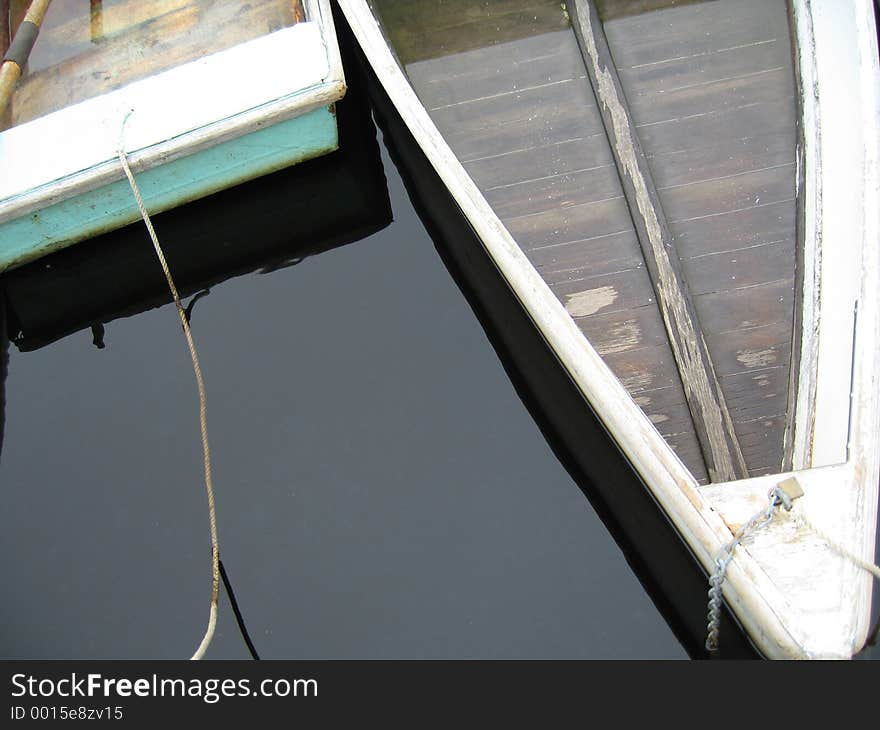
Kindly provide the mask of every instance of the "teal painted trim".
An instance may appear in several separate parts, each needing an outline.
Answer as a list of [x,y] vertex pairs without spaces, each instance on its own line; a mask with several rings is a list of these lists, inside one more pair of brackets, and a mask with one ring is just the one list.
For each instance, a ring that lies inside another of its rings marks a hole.
[[[327,106],[137,174],[138,184],[150,213],[160,212],[251,179],[332,151],[338,147],[338,133],[335,116]],[[140,215],[128,182],[124,179],[0,225],[0,271],[18,266],[80,241],[139,220]]]

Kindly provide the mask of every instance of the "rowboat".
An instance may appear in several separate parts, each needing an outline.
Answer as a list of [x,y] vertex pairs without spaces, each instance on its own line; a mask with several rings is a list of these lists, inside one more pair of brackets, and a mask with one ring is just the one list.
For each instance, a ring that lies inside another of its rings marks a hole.
[[[450,259],[482,312],[496,311],[493,342],[522,367],[523,389],[554,401],[544,415],[574,467],[586,474],[629,546],[651,536],[658,542],[638,554],[677,617],[701,615],[706,652],[724,654],[738,628],[751,647],[766,658],[850,658],[862,650],[870,631],[880,458],[878,270],[880,78],[874,8],[870,2],[728,0],[724,2],[499,0],[489,3],[338,0],[361,53],[377,114],[396,147],[395,159],[419,188],[420,206],[451,243]],[[693,568],[681,586],[671,577],[674,542]],[[527,351],[514,333],[517,308],[533,333]],[[693,599],[694,574],[708,591],[708,606]]]
[[[165,211],[243,182],[336,150],[338,137],[334,106],[346,89],[328,0],[260,0],[245,4],[220,0],[157,0],[117,3],[104,8],[101,0],[92,0],[85,15],[80,4],[4,1],[0,5],[10,15],[14,31],[26,9],[40,6],[44,13],[38,41],[28,57],[4,66],[28,70],[19,80],[0,126],[0,271],[11,269],[141,218],[117,155],[122,146],[151,213]],[[34,33],[38,24],[27,20],[16,37]],[[5,16],[0,26],[5,53],[7,29]],[[14,41],[9,53],[15,55],[21,44]]]

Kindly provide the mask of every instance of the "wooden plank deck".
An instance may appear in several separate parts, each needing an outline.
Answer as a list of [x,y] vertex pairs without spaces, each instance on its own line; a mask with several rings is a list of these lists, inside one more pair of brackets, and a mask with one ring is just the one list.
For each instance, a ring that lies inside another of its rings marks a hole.
[[[608,40],[653,178],[682,258],[682,267],[751,474],[779,467],[787,395],[793,298],[795,225],[794,178],[795,130],[793,84],[784,0],[724,0],[617,17],[604,23]],[[432,4],[408,3],[408,13],[396,12],[399,1],[385,0],[378,4],[409,76],[441,132],[537,269],[622,383],[699,480],[709,478],[694,425],[601,118],[575,36],[557,2],[500,0],[459,16],[454,48],[431,31]],[[498,21],[492,13],[519,18],[519,25]]]

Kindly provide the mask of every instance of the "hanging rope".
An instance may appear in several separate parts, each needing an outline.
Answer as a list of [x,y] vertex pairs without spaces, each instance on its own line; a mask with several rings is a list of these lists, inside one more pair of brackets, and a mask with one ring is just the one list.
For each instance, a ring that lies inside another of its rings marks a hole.
[[[705,648],[711,652],[717,651],[719,638],[722,597],[722,588],[727,568],[732,560],[734,551],[742,542],[771,522],[781,505],[787,512],[792,512],[794,500],[804,494],[795,480],[791,478],[769,491],[769,506],[757,513],[736,532],[734,539],[721,549],[714,560],[715,569],[709,579],[708,628]],[[799,511],[794,511],[792,517],[798,527],[812,533],[822,540],[835,552],[880,580],[880,567],[858,557],[823,531],[814,525]]]
[[222,580],[241,635],[253,660],[260,660],[260,657],[253,643],[248,631],[238,603],[230,580],[226,571],[222,560],[219,560],[219,569]]
[[125,127],[132,112],[129,111],[122,123],[118,152],[118,156],[133,193],[169,286],[187,342],[197,383],[200,405],[200,424],[204,463],[205,485],[208,499],[212,560],[212,590],[208,626],[201,642],[191,659],[198,660],[203,657],[214,635],[217,620],[220,577],[219,558],[219,546],[217,530],[206,413],[206,392],[200,364],[189,323],[189,318],[181,302],[180,297],[142,197],[129,165],[125,151],[124,142]]

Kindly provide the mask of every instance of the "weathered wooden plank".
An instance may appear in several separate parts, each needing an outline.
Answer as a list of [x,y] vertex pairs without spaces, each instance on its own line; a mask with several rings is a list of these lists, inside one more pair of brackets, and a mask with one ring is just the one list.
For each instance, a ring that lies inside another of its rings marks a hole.
[[604,129],[588,135],[570,139],[546,140],[538,145],[527,147],[518,146],[493,154],[479,153],[476,157],[463,160],[464,166],[475,181],[484,189],[518,182],[536,174],[555,175],[605,164],[613,164],[613,159],[607,145],[596,143],[604,138]]
[[694,432],[683,390],[679,382],[671,386],[643,391],[634,394],[634,400],[646,414],[659,432],[672,447],[676,453],[689,467],[697,480],[707,482],[708,476],[698,440]]
[[752,328],[727,332],[723,334],[709,333],[706,338],[711,341],[717,370],[721,377],[750,370],[761,369],[777,365],[788,365],[791,345],[790,322],[776,322]]
[[[785,534],[772,534],[766,549],[747,552],[740,556],[725,588],[732,606],[738,607],[738,615],[751,635],[763,650],[774,656],[810,656],[815,646],[824,655],[829,655],[828,647],[832,647],[835,655],[847,655],[860,641],[867,628],[863,612],[856,618],[851,617],[852,611],[842,610],[833,615],[831,610],[811,610],[829,596],[845,595],[844,607],[851,607],[854,600],[864,606],[866,599],[865,592],[852,590],[848,583],[836,580],[840,572],[837,566],[828,565],[827,575],[835,579],[833,586],[823,586],[822,596],[795,588],[793,594],[808,610],[804,621],[797,620],[792,624],[780,622],[779,617],[786,613],[785,600],[774,599],[773,583],[791,588],[794,584],[813,585],[816,581],[804,580],[786,580],[781,571],[764,571],[768,565],[772,568],[783,565],[791,568],[792,561],[779,556],[779,549],[786,550]],[[668,460],[668,450],[661,448],[651,452],[659,458],[665,458],[661,465],[672,474],[671,479],[663,469],[655,469],[650,461],[642,467],[647,484],[681,533],[688,537],[704,568],[711,570],[712,557],[730,536],[727,526],[736,522],[740,523],[754,511],[754,505],[748,501],[752,498],[764,499],[768,484],[751,482],[735,492],[747,491],[746,498],[736,497],[728,499],[724,492],[730,490],[708,490],[703,494],[716,505],[724,505],[724,522],[716,510],[702,507],[703,501],[691,491],[693,484],[688,474],[683,478],[675,460]],[[524,276],[519,277],[515,266],[510,265],[511,258],[515,261],[517,252],[509,253],[513,242],[500,230],[500,245],[495,246],[496,241],[488,227],[481,225],[484,217],[492,214],[481,204],[483,196],[475,195],[468,179],[460,181],[463,193],[458,195],[459,203],[468,214],[472,225],[483,235],[499,269],[503,272],[537,324],[551,342],[555,342],[553,327],[547,327],[542,307],[550,307],[550,312],[558,316],[554,308],[557,302],[547,299],[547,293],[529,267],[525,267]],[[626,453],[642,453],[646,446],[657,447],[654,430],[642,428],[644,424],[627,401],[622,404],[623,419],[618,418],[617,406],[621,405],[615,382],[609,378],[600,383],[596,391],[601,410],[609,412],[608,428]],[[414,134],[440,172],[448,176],[450,172],[460,174],[448,149],[440,144],[439,151],[430,145],[430,135],[426,134],[425,120],[419,108],[399,78],[394,78],[396,85],[384,80],[391,96],[416,122],[411,124]],[[834,513],[835,525],[849,535],[858,538],[859,548],[867,547],[863,536],[869,532],[872,541],[874,532],[861,530],[863,521],[870,525],[874,514],[871,510],[857,526],[858,536],[853,530],[850,519],[840,510]],[[384,41],[375,33],[370,36],[361,31],[362,36],[366,35],[368,54],[377,69],[394,69],[389,56],[377,53],[374,49],[385,50]],[[876,48],[867,43],[867,39],[863,37],[865,41],[848,61],[851,66],[867,65],[869,57],[875,61]],[[806,575],[827,557],[824,549],[811,553],[808,561],[794,554],[786,556],[807,567],[802,573]],[[349,12],[356,28],[368,28],[369,14],[361,3],[350,3],[346,0],[345,4],[358,8]],[[864,458],[856,463],[857,473],[870,473],[872,464],[876,468],[876,459]],[[869,404],[857,413],[873,413],[869,407],[877,398],[853,398],[855,406]],[[831,471],[831,488],[848,477],[840,468]],[[577,380],[593,384],[592,375],[602,376],[606,374],[604,368],[596,368]],[[855,436],[871,434],[867,416],[856,425],[866,427],[854,429]],[[866,366],[856,373],[856,382],[860,383],[859,372],[871,372],[871,356],[858,360],[857,364]],[[832,488],[826,506],[834,507],[840,503],[839,491]],[[870,16],[870,10],[853,16],[864,27]],[[865,484],[872,498],[876,498],[876,479]],[[734,5],[736,0],[693,6],[698,9],[708,6]],[[821,494],[824,482],[820,474],[812,488]],[[837,104],[837,116],[832,115],[829,121],[836,129],[841,111]],[[572,362],[567,357],[568,351],[560,347],[560,359],[565,363]],[[808,629],[810,623],[823,623],[822,630],[815,632]],[[530,292],[537,291],[543,296],[536,306]],[[868,291],[874,291],[877,286],[870,286],[876,277],[869,276],[866,286]],[[834,3],[813,0],[813,5],[819,4],[826,10]],[[564,327],[570,332],[572,323],[568,318],[562,317]],[[868,308],[868,325],[873,323],[874,309]],[[823,56],[817,54],[820,68],[825,71]],[[595,353],[586,348],[582,354],[588,359]],[[798,0],[796,7],[803,9],[808,3]],[[863,348],[870,355],[876,354],[874,348]],[[847,18],[844,12],[842,27],[847,29]],[[607,392],[614,394],[612,398],[602,399]],[[874,439],[868,439],[865,443],[870,447]],[[870,71],[876,70],[876,65],[868,65]],[[868,503],[875,504],[877,499],[869,499]],[[874,129],[872,125],[866,123],[864,127]],[[864,192],[865,184],[856,192]],[[876,456],[876,448],[868,457]],[[748,7],[741,4],[736,4],[737,8]],[[869,340],[872,329],[868,326]],[[833,70],[834,62],[833,57],[830,64]],[[661,35],[664,29],[656,28]],[[792,632],[800,634],[795,639]],[[839,37],[850,37],[848,33]],[[800,631],[806,625],[807,631]]]
[[[438,116],[437,127],[450,132],[450,143],[459,149],[463,159],[468,159],[503,153],[513,149],[527,149],[548,144],[551,139],[568,140],[591,137],[601,131],[601,127],[569,106],[563,94],[556,107],[536,107],[531,117],[522,115],[511,118],[496,114],[493,119],[475,119],[469,124],[451,114],[444,118]],[[519,103],[511,107],[523,109],[523,104]]]
[[758,43],[768,40],[787,38],[787,34],[781,38],[777,29],[786,25],[785,5],[764,0],[723,0],[723,2],[705,2],[685,7],[666,9],[659,13],[646,13],[618,19],[608,25],[606,32],[613,48],[618,66],[623,69],[638,65],[674,62],[683,59],[699,59],[701,54],[717,53],[727,48],[742,49],[753,48]]
[[89,50],[93,45],[130,32],[133,28],[160,16],[178,12],[188,6],[191,12],[197,12],[198,7],[194,0],[146,0],[111,3],[96,2],[92,0],[87,8],[82,6],[86,3],[55,2],[47,16],[44,27],[47,31],[29,62],[29,71],[36,73]]
[[762,285],[769,281],[789,281],[793,285],[792,263],[794,258],[794,241],[789,239],[734,251],[705,255],[683,260],[682,264],[692,288],[694,296],[707,293],[722,292]]
[[[673,186],[693,184],[695,174],[705,170],[711,173],[705,177],[720,177],[746,174],[756,170],[791,165],[790,178],[794,180],[795,154],[792,147],[791,130],[727,139],[728,145],[710,144],[705,140],[695,140],[684,134],[676,150],[646,154],[660,193]],[[644,138],[644,129],[639,129],[640,138]],[[730,154],[732,146],[737,154]],[[648,145],[642,147],[647,151]]]
[[751,370],[720,377],[731,407],[731,415],[735,423],[785,412],[787,405],[787,380],[784,376],[786,369],[782,364],[758,370]]
[[638,349],[638,357],[633,357],[633,353],[609,353],[603,358],[630,394],[635,397],[645,391],[681,386],[674,359],[668,343],[657,346]]
[[625,193],[664,321],[709,473],[713,481],[725,481],[747,476],[747,469],[702,332],[680,268],[680,263],[646,161],[642,152],[595,5],[589,0],[574,2],[570,8],[573,25],[602,114],[603,120],[615,157]]
[[780,96],[790,94],[791,88],[791,70],[784,67],[776,67],[740,77],[708,80],[703,84],[672,90],[662,95],[637,95],[632,102],[632,111],[638,125],[655,123],[672,118],[684,118],[699,114],[736,110],[747,105],[767,103],[778,100]]
[[665,63],[655,63],[620,69],[619,72],[627,88],[628,97],[646,95],[665,94],[676,89],[698,86],[713,80],[739,77],[773,68],[786,67],[790,50],[786,37],[749,43],[746,47],[734,48],[708,53],[700,56],[673,60]]
[[779,134],[791,135],[794,113],[794,96],[788,91],[774,99],[761,103],[750,101],[742,105],[703,111],[689,115],[683,115],[672,111],[666,116],[654,122],[637,123],[637,130],[645,152],[651,156],[663,153],[674,153],[706,147],[718,147],[720,141],[732,146],[726,149],[737,152],[741,149],[758,149],[766,138]]
[[645,266],[634,230],[630,229],[617,234],[588,238],[583,240],[533,249],[527,252],[529,259],[551,286],[581,281],[588,277],[637,269]]
[[706,0],[597,0],[597,5],[601,18],[605,22],[611,19],[648,12],[673,6],[679,6],[694,3],[702,2]]
[[[646,306],[605,313],[598,313],[580,320],[579,325],[599,354],[605,356],[610,354],[626,352],[646,347],[655,347],[666,343],[666,339],[662,319],[656,307]],[[683,394],[676,404],[685,403]]]
[[593,202],[588,204],[570,205],[563,209],[507,218],[505,223],[510,231],[527,251],[538,247],[581,240],[587,237],[606,235],[633,228],[624,196],[622,194],[606,200]]
[[676,242],[683,257],[690,258],[697,255],[744,249],[750,246],[771,243],[791,237],[795,222],[794,198],[787,196],[780,200],[761,201],[745,207],[727,207],[688,218],[668,221]]
[[479,47],[521,39],[543,32],[565,29],[567,23],[558,0],[496,0],[492,3],[474,3],[469,0],[447,0],[441,3],[433,2],[423,3],[410,0],[383,0],[378,9],[399,58],[405,65],[419,60],[445,57]]
[[[642,54],[637,68],[623,68],[620,76],[633,105],[639,133],[658,187],[685,259],[683,263],[707,340],[750,472],[777,470],[781,461],[778,413],[786,412],[790,346],[785,335],[792,331],[794,256],[795,105],[792,85],[785,71],[791,68],[784,3],[745,3],[735,0],[692,8],[687,13],[672,9],[656,15],[652,21],[669,33],[652,32],[643,18],[625,18],[607,30],[616,40],[612,50],[621,66],[634,53]],[[670,54],[670,41],[689,43],[690,52]],[[755,424],[770,423],[759,440],[754,434]],[[642,93],[658,97],[656,104],[642,103]],[[765,209],[750,207],[767,201],[778,201]],[[771,360],[778,364],[756,369],[754,365]],[[664,108],[670,98],[675,105]]]
[[444,75],[438,75],[433,61],[411,63],[407,68],[408,75],[418,90],[419,97],[428,109],[499,93],[511,92],[524,88],[584,76],[584,69],[577,56],[575,40],[569,31],[542,34],[499,46],[480,48],[445,57]]
[[[546,80],[542,79],[532,85],[523,85],[513,89],[500,90],[481,95],[467,94],[463,99],[452,102],[440,103],[428,108],[438,120],[442,120],[448,115],[458,124],[474,121],[481,121],[485,118],[492,119],[493,115],[498,118],[516,117],[511,111],[529,104],[538,107],[543,104],[550,105],[558,105],[563,100],[581,104],[588,109],[594,105],[585,90],[580,76],[568,76],[564,78]],[[570,111],[569,109],[548,109],[548,111],[561,112]],[[533,112],[537,109],[529,109]]]
[[712,292],[694,298],[701,320],[708,331],[722,334],[771,322],[788,322],[791,316],[793,296],[791,280],[779,280],[765,283],[761,285],[727,292]]
[[783,414],[778,414],[774,416],[758,418],[750,421],[736,424],[738,434],[744,450],[750,461],[762,465],[776,465],[776,472],[781,467],[778,458],[782,451],[782,439],[784,420]]
[[[252,39],[295,23],[294,9],[300,4],[279,0],[258,0],[242,6],[213,0],[152,0],[139,11],[135,8],[139,3],[126,2],[109,15],[113,27],[119,26],[119,33],[107,35],[100,43],[92,43],[89,36],[90,20],[87,6],[80,6],[79,13],[58,28],[54,50],[51,44],[56,31],[49,25],[40,40],[50,48],[43,70],[26,75],[21,81],[13,98],[10,125],[17,125],[183,63]],[[65,3],[54,3],[49,13],[61,13],[72,8]]]
[[691,182],[663,187],[659,192],[664,209],[672,220],[681,220],[694,218],[717,209],[721,200],[726,209],[744,209],[764,201],[791,199],[795,196],[795,162],[790,159],[782,163],[770,164],[764,163],[758,168],[738,173],[723,175],[716,174],[711,168],[702,168],[693,178]]
[[621,194],[619,180],[616,169],[613,164],[605,164],[558,175],[541,175],[536,178],[485,188],[485,196],[502,218],[509,216],[519,216],[557,210],[574,205],[582,205],[616,198]]
[[551,140],[563,140],[587,136],[602,130],[601,120],[582,81],[573,79],[566,82],[481,98],[457,105],[440,107],[430,110],[435,122],[465,159],[545,144]]
[[11,38],[10,35],[10,13],[9,0],[0,0],[0,56],[4,56],[8,49]]
[[654,304],[655,299],[649,275],[644,265],[632,269],[600,275],[589,275],[575,280],[560,282],[553,287],[554,291],[564,304],[569,314],[577,320],[601,312],[607,314],[613,312],[625,311]]

